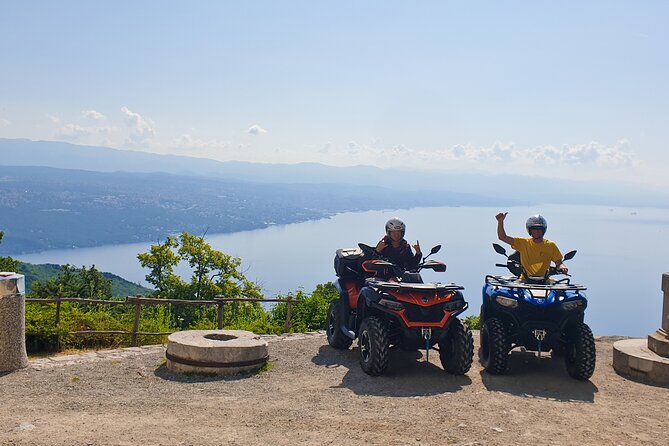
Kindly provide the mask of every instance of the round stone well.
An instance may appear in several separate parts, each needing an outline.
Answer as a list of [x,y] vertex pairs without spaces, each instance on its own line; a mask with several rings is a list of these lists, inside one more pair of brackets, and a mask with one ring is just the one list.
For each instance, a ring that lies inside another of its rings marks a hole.
[[252,372],[261,368],[268,359],[268,343],[252,332],[240,330],[191,330],[169,334],[166,352],[167,368],[172,371],[179,373],[213,374],[228,375],[246,372]]

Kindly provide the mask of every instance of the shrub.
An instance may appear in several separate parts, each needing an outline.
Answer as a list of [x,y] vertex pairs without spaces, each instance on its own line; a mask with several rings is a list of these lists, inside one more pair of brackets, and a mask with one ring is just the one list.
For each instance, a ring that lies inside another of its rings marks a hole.
[[469,328],[475,330],[479,330],[480,328],[480,316],[476,315],[471,315],[464,318],[464,322],[468,325]]

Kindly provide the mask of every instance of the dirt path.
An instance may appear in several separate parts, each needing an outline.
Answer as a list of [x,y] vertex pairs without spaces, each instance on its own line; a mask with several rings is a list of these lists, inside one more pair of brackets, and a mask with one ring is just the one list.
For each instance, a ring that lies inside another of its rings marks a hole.
[[174,375],[165,368],[162,348],[131,354],[112,353],[85,360],[64,359],[59,365],[34,363],[30,368],[0,376],[0,445],[290,445],[294,444],[473,445],[542,444],[669,445],[669,389],[629,381],[617,375],[611,367],[613,338],[597,338],[598,363],[594,376],[590,382],[578,382],[568,377],[561,361],[537,358],[521,352],[512,354],[509,376],[493,376],[483,373],[477,361],[466,376],[456,377],[445,374],[438,363],[438,354],[432,353],[428,364],[413,354],[399,351],[392,354],[390,374],[373,379],[362,372],[357,362],[357,348],[342,352],[331,349],[322,334],[274,338],[270,343],[273,369],[254,377],[221,379]]

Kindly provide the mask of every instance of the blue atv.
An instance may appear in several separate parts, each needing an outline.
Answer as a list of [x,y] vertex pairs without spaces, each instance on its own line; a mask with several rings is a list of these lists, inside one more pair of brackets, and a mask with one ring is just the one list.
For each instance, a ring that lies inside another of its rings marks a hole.
[[[563,356],[568,374],[575,379],[588,380],[594,372],[596,359],[595,341],[591,330],[584,322],[584,312],[587,306],[584,286],[572,284],[568,276],[555,281],[549,277],[560,273],[552,266],[544,277],[529,277],[523,270],[518,251],[508,256],[505,249],[497,244],[493,244],[495,251],[507,257],[507,263],[495,265],[508,268],[514,276],[486,275],[482,294],[483,298],[480,315],[481,324],[479,358],[482,365],[489,374],[506,374],[510,350],[518,347],[537,352],[540,357],[542,352],[552,352],[553,357]],[[573,258],[577,251],[571,251],[564,256],[564,261]]]

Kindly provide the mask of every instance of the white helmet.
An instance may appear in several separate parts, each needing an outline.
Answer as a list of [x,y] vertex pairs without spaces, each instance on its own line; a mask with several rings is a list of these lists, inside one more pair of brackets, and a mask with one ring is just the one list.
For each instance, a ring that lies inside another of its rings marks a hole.
[[539,214],[531,216],[527,219],[526,224],[526,229],[531,236],[531,229],[536,228],[541,228],[544,235],[547,229],[547,222],[545,218]]
[[397,231],[401,232],[402,237],[404,237],[406,226],[403,221],[396,217],[393,217],[387,221],[385,227],[386,233],[389,237],[391,231]]

